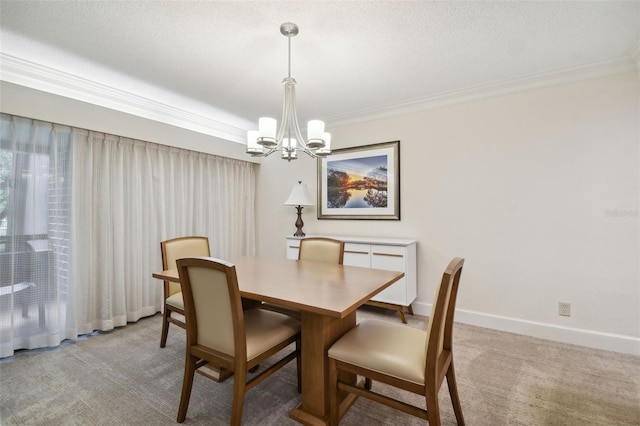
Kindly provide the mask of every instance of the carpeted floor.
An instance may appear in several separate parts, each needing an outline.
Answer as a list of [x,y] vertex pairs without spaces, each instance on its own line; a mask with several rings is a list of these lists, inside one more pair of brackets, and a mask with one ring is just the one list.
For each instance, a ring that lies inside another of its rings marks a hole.
[[[185,335],[177,326],[171,329],[166,349],[159,348],[161,317],[157,315],[108,333],[96,333],[77,342],[69,342],[56,349],[18,352],[15,356],[0,361],[0,425],[175,425],[183,371]],[[508,425],[640,425],[640,357],[563,344],[456,323],[454,331],[456,372],[466,424],[491,426]],[[288,412],[299,403],[295,380],[295,363],[291,363],[246,394],[243,425],[281,425],[298,424],[288,418]],[[232,378],[219,385],[197,374],[185,425],[227,425],[230,417]],[[423,425],[427,422],[360,398],[343,419],[341,425]],[[456,425],[445,384],[439,395],[443,425]],[[358,311],[358,319],[373,317],[399,321],[390,311],[367,307]],[[416,404],[424,404],[423,398],[374,383],[373,387]],[[410,326],[425,327],[426,317],[409,317]]]

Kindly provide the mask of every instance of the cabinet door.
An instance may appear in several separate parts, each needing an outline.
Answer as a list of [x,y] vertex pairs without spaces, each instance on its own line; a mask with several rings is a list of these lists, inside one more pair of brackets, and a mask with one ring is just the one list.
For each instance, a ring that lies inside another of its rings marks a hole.
[[[378,269],[398,271],[406,273],[406,248],[401,246],[371,245],[371,268]],[[373,297],[372,300],[402,305],[406,305],[411,302],[407,302],[406,277],[404,277]]]
[[354,266],[370,268],[371,267],[370,256],[370,244],[345,243],[345,249],[344,253],[343,264],[349,266]]
[[287,246],[286,249],[286,253],[287,259],[293,260],[297,260],[299,252],[300,240],[291,238],[291,239],[287,238],[286,241]]

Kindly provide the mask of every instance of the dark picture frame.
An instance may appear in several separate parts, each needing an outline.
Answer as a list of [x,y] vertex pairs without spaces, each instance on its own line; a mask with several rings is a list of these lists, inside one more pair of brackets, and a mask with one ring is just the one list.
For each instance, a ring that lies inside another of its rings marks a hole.
[[385,220],[400,220],[400,141],[394,141],[333,150],[330,156],[318,158],[318,204],[317,209],[318,219],[352,219]]

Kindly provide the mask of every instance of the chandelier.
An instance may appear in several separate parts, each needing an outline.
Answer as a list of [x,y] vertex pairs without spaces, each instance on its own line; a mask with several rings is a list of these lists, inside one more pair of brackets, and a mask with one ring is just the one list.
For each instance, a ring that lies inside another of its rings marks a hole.
[[307,123],[307,139],[303,138],[298,122],[295,105],[295,90],[296,80],[291,77],[291,38],[297,35],[299,30],[295,23],[283,23],[280,27],[280,32],[288,38],[288,76],[282,81],[285,89],[281,124],[278,130],[277,125],[277,120],[269,117],[260,117],[258,130],[248,130],[247,135],[247,154],[254,156],[268,156],[276,152],[281,152],[282,159],[291,160],[297,159],[297,152],[301,151],[314,158],[321,156],[326,156],[331,153],[330,146],[331,134],[324,131],[324,122],[319,120],[312,120]]

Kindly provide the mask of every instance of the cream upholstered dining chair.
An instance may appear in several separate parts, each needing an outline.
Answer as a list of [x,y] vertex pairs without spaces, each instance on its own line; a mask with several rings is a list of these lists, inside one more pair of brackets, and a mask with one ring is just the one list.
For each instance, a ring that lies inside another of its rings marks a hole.
[[[187,236],[166,240],[161,242],[162,265],[163,270],[176,269],[176,260],[180,258],[194,256],[210,256],[209,241],[207,237],[199,236]],[[172,312],[179,314],[184,316],[184,307],[180,284],[167,281],[164,281],[164,297],[163,324],[161,338],[160,347],[165,347],[170,323],[174,324],[182,328],[186,327],[184,322],[171,316]]]
[[[323,237],[308,237],[300,240],[300,245],[298,255],[298,260],[305,261],[313,261],[338,264],[342,265],[344,256],[344,242],[339,240]],[[294,309],[264,302],[261,306],[262,308],[285,314],[293,317],[299,319],[301,318],[301,312]]]
[[[328,351],[330,378],[330,424],[337,425],[344,414],[340,412],[338,397],[344,391],[364,397],[427,420],[430,426],[440,426],[438,392],[446,376],[455,416],[459,425],[465,425],[457,388],[453,362],[452,333],[456,299],[464,258],[454,258],[446,268],[434,302],[426,331],[400,324],[377,320],[365,320],[341,337]],[[426,410],[372,391],[373,380],[426,396]],[[364,387],[344,381],[344,377],[352,377],[356,375],[365,376]]]
[[[215,367],[234,373],[234,380],[231,425],[241,425],[245,393],[292,360],[297,359],[298,390],[300,391],[300,322],[292,317],[263,309],[252,309],[243,311],[235,266],[219,259],[202,257],[178,259],[177,263],[182,289],[185,310],[187,339],[184,377],[177,421],[184,421],[187,413],[195,370],[209,363]],[[295,349],[261,372],[247,381],[247,371],[295,342]]]
[[323,237],[311,237],[302,239],[300,241],[298,260],[309,261],[314,261],[330,263],[343,264],[344,252],[344,242],[339,240]]

